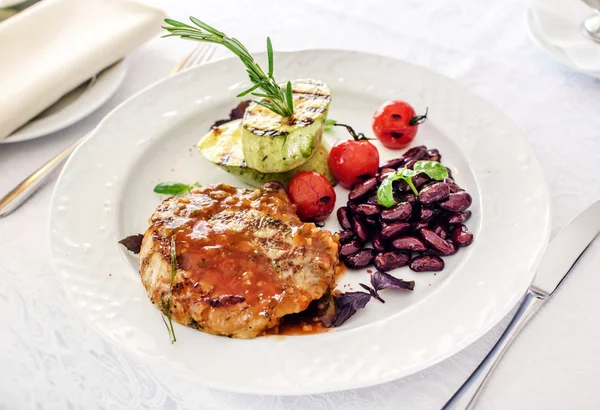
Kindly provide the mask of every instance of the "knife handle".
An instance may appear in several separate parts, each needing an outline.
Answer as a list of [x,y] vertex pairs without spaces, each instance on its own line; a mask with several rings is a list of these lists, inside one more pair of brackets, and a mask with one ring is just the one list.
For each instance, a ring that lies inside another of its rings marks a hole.
[[546,301],[546,297],[535,293],[529,290],[521,302],[517,312],[508,326],[506,330],[482,362],[460,388],[444,406],[442,410],[469,410],[473,409],[479,396],[482,391],[485,384],[500,359],[514,340],[518,334]]
[[17,208],[36,191],[39,186],[51,175],[52,171],[62,164],[69,156],[80,144],[85,138],[85,137],[78,140],[58,154],[30,175],[2,198],[0,198],[0,217],[6,216]]

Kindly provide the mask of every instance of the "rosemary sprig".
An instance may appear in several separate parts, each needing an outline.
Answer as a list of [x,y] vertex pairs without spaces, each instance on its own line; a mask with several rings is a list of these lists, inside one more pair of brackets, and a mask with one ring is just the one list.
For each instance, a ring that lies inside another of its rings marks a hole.
[[[268,74],[266,74],[254,60],[251,54],[239,40],[229,37],[224,33],[193,17],[189,19],[196,27],[171,19],[164,19],[166,26],[161,27],[169,32],[165,37],[177,36],[183,39],[188,39],[196,41],[213,43],[223,45],[236,55],[244,64],[250,80],[253,85],[236,96],[241,97],[249,94],[263,98],[255,102],[280,115],[286,117],[292,115],[294,110],[293,103],[291,82],[288,81],[286,87],[280,87],[273,76],[273,50],[271,40],[267,37]],[[254,92],[258,89],[262,92]]]

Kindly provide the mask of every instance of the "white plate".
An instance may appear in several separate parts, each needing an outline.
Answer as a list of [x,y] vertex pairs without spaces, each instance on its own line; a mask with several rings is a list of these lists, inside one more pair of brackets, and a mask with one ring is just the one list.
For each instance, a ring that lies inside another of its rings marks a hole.
[[0,143],[11,143],[29,140],[42,137],[67,127],[84,118],[96,110],[103,104],[116,92],[123,80],[127,71],[127,64],[124,59],[100,72],[93,85],[89,86],[89,81],[81,85],[64,96],[57,102],[5,139],[0,141]]
[[[385,100],[401,98],[411,102],[420,113],[428,106],[430,119],[422,126],[415,142],[439,149],[458,182],[474,196],[473,216],[467,225],[477,234],[473,245],[446,259],[447,267],[442,273],[413,273],[406,267],[392,273],[418,282],[415,292],[384,291],[385,304],[371,303],[343,326],[328,333],[307,336],[263,337],[252,340],[239,340],[209,335],[176,324],[177,344],[171,345],[158,310],[149,302],[138,275],[138,260],[116,243],[120,238],[146,230],[147,220],[161,199],[151,191],[157,182],[166,180],[241,185],[235,178],[202,159],[194,146],[215,119],[224,117],[236,102],[235,95],[248,84],[240,61],[231,59],[200,66],[155,84],[126,101],[105,118],[88,140],[71,156],[56,187],[51,206],[51,244],[55,266],[74,305],[107,340],[148,362],[209,386],[241,392],[288,395],[305,394],[363,387],[400,378],[432,365],[454,354],[483,335],[508,313],[527,289],[549,237],[549,202],[544,178],[533,152],[513,123],[500,111],[447,78],[411,64],[376,55],[336,50],[314,50],[277,54],[275,65],[278,79],[313,77],[326,81],[334,89],[330,117],[353,125],[358,130],[369,132],[372,112]],[[340,281],[340,286],[368,281],[367,272],[350,270]],[[401,154],[378,146],[383,160]],[[344,205],[347,191],[337,186],[338,206]],[[327,229],[339,230],[334,214],[327,221]],[[336,137],[348,137],[344,131],[336,128]]]

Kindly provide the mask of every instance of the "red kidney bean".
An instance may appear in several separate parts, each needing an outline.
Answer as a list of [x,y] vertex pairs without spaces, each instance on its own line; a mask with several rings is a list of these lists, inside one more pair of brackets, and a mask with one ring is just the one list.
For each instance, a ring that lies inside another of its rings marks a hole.
[[413,271],[418,272],[425,272],[430,271],[437,272],[443,270],[445,265],[444,261],[440,257],[433,255],[423,255],[413,258],[410,262],[410,267]]
[[348,201],[347,206],[350,212],[350,215],[352,215],[356,213],[357,208],[359,204],[354,202],[349,202]]
[[377,175],[378,182],[382,182],[390,175],[396,173],[396,169],[392,168],[383,168],[378,176]]
[[415,222],[417,223],[413,223],[413,230],[415,231],[419,231],[419,230],[424,228],[428,228],[429,226],[428,222]]
[[344,258],[344,262],[347,267],[353,269],[358,269],[363,268],[371,264],[375,256],[375,251],[370,248],[366,248],[350,255]]
[[399,250],[407,250],[419,252],[427,251],[427,247],[424,242],[420,239],[414,236],[407,236],[401,237],[396,239],[392,241],[392,247]]
[[445,221],[439,219],[431,223],[431,230],[443,239],[446,239],[449,233],[449,228]]
[[380,233],[377,233],[373,239],[372,241],[372,245],[374,249],[378,252],[382,252],[386,250],[386,241],[382,238]]
[[357,214],[367,216],[374,216],[379,215],[380,211],[380,209],[377,205],[367,204],[361,204],[357,206],[356,211]]
[[340,240],[341,243],[345,243],[354,238],[354,232],[351,230],[344,230],[338,233]]
[[348,200],[353,201],[366,195],[377,186],[377,178],[373,177],[356,185],[348,195]]
[[447,199],[439,203],[442,208],[455,213],[464,211],[471,206],[472,202],[472,198],[467,192],[461,191],[462,192],[451,193]]
[[409,253],[400,251],[391,251],[377,254],[373,261],[375,268],[380,271],[385,272],[407,265],[410,259]]
[[365,242],[369,241],[372,236],[372,232],[368,225],[357,215],[353,215],[353,230],[357,237],[361,240]]
[[453,213],[449,214],[447,220],[449,224],[461,224],[465,222],[469,219],[471,215],[471,211],[470,210],[466,210],[458,213]]
[[401,157],[397,158],[391,159],[383,163],[380,167],[381,171],[382,170],[386,168],[397,169],[403,165],[405,161],[405,157]]
[[371,196],[365,201],[366,204],[373,205],[377,205],[379,204],[377,199],[377,195],[376,194]]
[[421,172],[411,178],[413,184],[417,189],[427,182],[431,181],[430,180],[429,176],[425,173]]
[[448,185],[451,193],[459,192],[464,191],[453,179],[449,178],[448,177],[445,181]]
[[419,218],[420,221],[425,222],[429,221],[434,215],[434,208],[430,205],[423,205],[425,206],[421,206]]
[[430,229],[424,228],[419,231],[422,237],[428,245],[429,245],[434,249],[445,255],[452,253],[454,247]]
[[449,188],[447,184],[443,182],[439,182],[428,186],[424,188],[419,192],[418,199],[422,204],[430,204],[436,202],[442,201],[449,197],[450,193]]
[[405,167],[408,169],[413,169],[414,165],[418,160],[414,159],[410,159],[406,162]]
[[377,216],[368,216],[366,217],[365,218],[365,222],[371,226],[375,227],[379,227],[380,225],[379,217]]
[[405,193],[399,196],[398,198],[398,202],[407,202],[414,205],[416,202],[417,204],[417,197],[411,192],[407,193]]
[[441,155],[437,149],[429,149],[428,151],[427,149],[428,159],[429,161],[433,161],[440,162],[441,160]]
[[388,241],[406,233],[410,231],[412,227],[410,223],[406,222],[396,222],[383,227],[380,233],[382,239]]
[[341,256],[345,257],[350,255],[360,250],[364,247],[364,243],[358,239],[354,239],[342,245],[339,252]]
[[410,149],[403,154],[403,157],[408,159],[421,160],[428,158],[427,149],[425,146],[417,146]]
[[399,221],[408,219],[410,217],[412,210],[412,205],[407,202],[401,202],[391,208],[381,211],[381,220],[385,222]]
[[348,230],[353,228],[352,227],[350,216],[350,213],[348,207],[340,207],[337,211],[337,218],[340,225],[344,230]]
[[445,254],[445,256],[453,255],[453,254],[457,253],[458,249],[458,246],[453,243],[451,239],[446,239],[447,243],[451,246],[452,250],[451,249],[450,253]]
[[409,192],[411,189],[408,184],[404,181],[403,180],[393,181],[393,189],[396,193],[401,194],[407,192]]
[[470,245],[473,240],[473,235],[464,224],[458,224],[451,233],[451,237],[453,241],[456,245],[461,247]]

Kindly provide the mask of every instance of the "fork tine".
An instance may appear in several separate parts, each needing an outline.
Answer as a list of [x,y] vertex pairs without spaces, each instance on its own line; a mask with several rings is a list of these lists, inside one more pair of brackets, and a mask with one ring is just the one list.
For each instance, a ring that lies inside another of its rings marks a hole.
[[214,44],[206,44],[195,57],[194,59],[189,59],[193,61],[191,61],[190,67],[193,66],[201,64],[209,61],[215,53],[216,47]]
[[195,60],[202,52],[203,46],[204,45],[200,44],[195,47],[194,48],[182,63],[181,66],[180,70],[182,70],[190,67],[193,66]]
[[187,67],[189,63],[199,51],[200,46],[197,46],[181,61],[171,70],[170,74],[172,75],[179,72],[180,71]]

